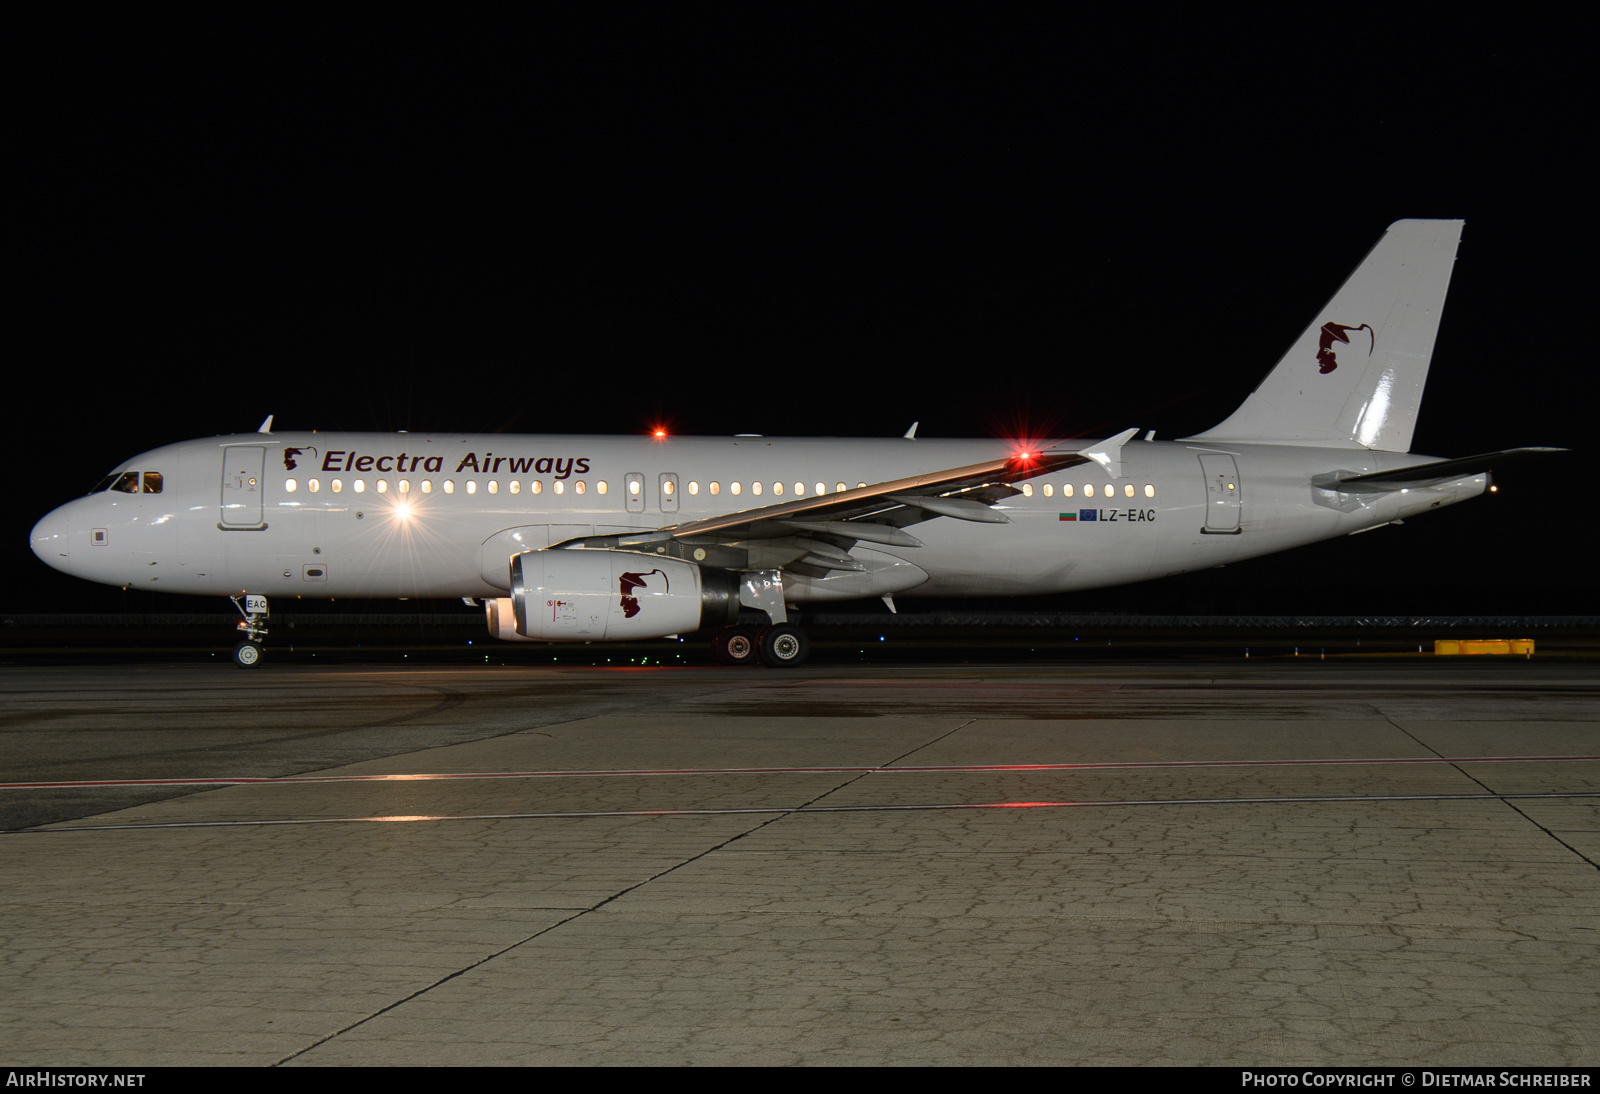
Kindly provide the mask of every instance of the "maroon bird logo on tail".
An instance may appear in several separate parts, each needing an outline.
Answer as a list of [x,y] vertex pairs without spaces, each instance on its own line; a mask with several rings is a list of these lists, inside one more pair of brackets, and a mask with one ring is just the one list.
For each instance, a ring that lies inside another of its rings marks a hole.
[[651,571],[642,573],[628,572],[622,573],[619,581],[621,597],[620,602],[625,618],[633,618],[641,610],[636,597],[630,595],[634,590],[645,586],[648,577],[659,574],[667,581],[667,574],[658,568]]
[[1334,340],[1346,344],[1351,343],[1346,333],[1350,331],[1365,330],[1371,335],[1373,344],[1369,351],[1369,357],[1375,348],[1375,332],[1367,323],[1354,327],[1328,322],[1321,329],[1317,357],[1320,373],[1327,374],[1337,368],[1338,363],[1333,347]]

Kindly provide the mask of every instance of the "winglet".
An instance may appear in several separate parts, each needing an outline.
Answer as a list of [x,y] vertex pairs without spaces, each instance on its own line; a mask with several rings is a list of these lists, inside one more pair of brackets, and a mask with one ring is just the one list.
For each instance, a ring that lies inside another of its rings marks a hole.
[[1088,446],[1077,453],[1101,465],[1112,479],[1120,478],[1120,452],[1123,445],[1139,432],[1135,426],[1122,432],[1096,446]]
[[904,439],[915,439],[916,431],[920,422],[915,420],[905,434],[903,435]]
[[258,429],[257,432],[263,434],[270,434],[273,416],[269,414]]

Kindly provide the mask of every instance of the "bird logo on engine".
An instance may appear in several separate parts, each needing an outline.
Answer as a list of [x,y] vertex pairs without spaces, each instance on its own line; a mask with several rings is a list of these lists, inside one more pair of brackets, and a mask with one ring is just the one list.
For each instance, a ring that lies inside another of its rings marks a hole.
[[620,592],[620,604],[625,618],[631,619],[639,613],[641,609],[636,596],[631,595],[635,590],[648,587],[648,579],[659,574],[664,586],[664,591],[670,591],[670,586],[666,573],[659,568],[644,573],[628,572],[622,573],[619,580]]

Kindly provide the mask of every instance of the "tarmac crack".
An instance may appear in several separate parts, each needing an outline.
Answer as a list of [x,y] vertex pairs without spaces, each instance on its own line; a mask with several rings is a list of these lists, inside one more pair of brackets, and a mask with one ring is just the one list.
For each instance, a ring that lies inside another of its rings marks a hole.
[[[273,1066],[286,1064],[462,976],[563,927],[597,911],[654,882],[707,857],[768,826],[815,805],[824,798],[847,787],[872,773],[868,768],[798,805],[770,816],[755,825],[664,869],[597,902],[476,960],[426,985],[276,1061]],[[977,720],[972,718],[888,761],[879,767],[889,767],[959,731]]]
[[[1453,760],[1449,765],[1466,778],[1503,803],[1529,823],[1593,868],[1600,872],[1600,864],[1531,816],[1512,801],[1510,797],[1529,798],[1535,795],[1505,795],[1495,791],[1488,785]],[[1374,707],[1389,724],[1438,758],[1446,759],[1440,752],[1400,725],[1380,708]],[[1542,797],[1556,795],[1538,795]]]

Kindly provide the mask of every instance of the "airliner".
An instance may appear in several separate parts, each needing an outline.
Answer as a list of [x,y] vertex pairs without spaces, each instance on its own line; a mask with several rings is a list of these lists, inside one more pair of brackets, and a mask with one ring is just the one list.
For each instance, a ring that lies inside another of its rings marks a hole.
[[1408,453],[1463,224],[1458,220],[1396,221],[1240,408],[1211,430],[1171,441],[1132,428],[1107,439],[1031,443],[903,437],[877,439],[273,432],[270,416],[257,432],[159,446],[121,464],[87,495],[55,509],[31,530],[31,549],[57,570],[104,585],[231,598],[242,616],[234,661],[245,668],[262,662],[271,597],[459,598],[483,605],[489,634],[508,641],[593,642],[707,634],[720,662],[785,667],[804,663],[810,643],[788,614],[797,605],[894,597],[1027,596],[1119,585],[1204,569],[1390,524],[1482,494],[1500,462],[1557,448],[1523,448],[1450,459]]

